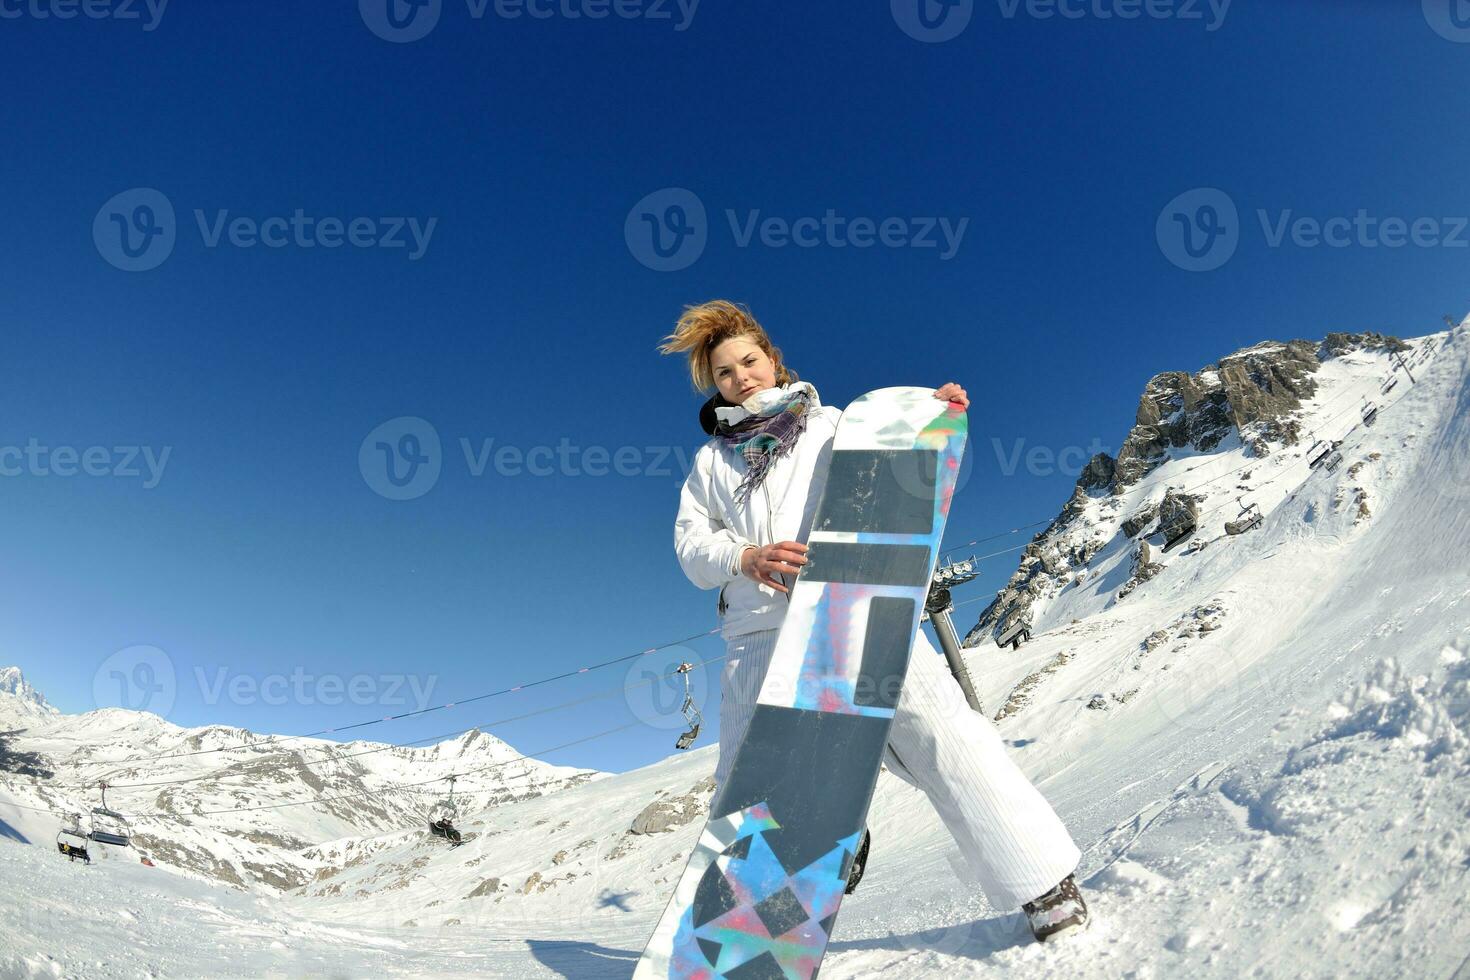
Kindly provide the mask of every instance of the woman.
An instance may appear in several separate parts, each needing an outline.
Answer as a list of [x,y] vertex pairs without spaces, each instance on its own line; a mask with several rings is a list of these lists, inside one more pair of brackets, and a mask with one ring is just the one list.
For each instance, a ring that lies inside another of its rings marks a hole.
[[[755,706],[795,579],[806,561],[806,541],[823,488],[840,410],[821,405],[816,390],[785,366],[781,353],[747,309],[721,300],[687,308],[660,351],[686,354],[695,388],[716,391],[701,411],[701,423],[711,438],[698,452],[683,487],[675,530],[675,549],[684,572],[699,588],[720,590],[718,605],[727,652],[722,680],[720,754],[715,779],[723,787]],[[1003,909],[1023,906],[1038,941],[1086,925],[1087,911],[1072,875],[1081,855],[1050,806],[1010,759],[996,730],[985,718],[969,709],[960,690],[921,630],[917,636],[884,762],[894,774],[925,792],[958,844],[992,906]],[[934,392],[935,397],[969,407],[965,390],[951,381]]]

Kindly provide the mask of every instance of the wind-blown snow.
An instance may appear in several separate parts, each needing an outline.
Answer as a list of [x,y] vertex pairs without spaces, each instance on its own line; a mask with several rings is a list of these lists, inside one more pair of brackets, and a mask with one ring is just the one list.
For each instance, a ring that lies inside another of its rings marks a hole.
[[[980,976],[1011,968],[1029,975],[1091,977],[1448,977],[1465,967],[1470,949],[1470,665],[1470,326],[1415,343],[1438,348],[1385,402],[1376,426],[1321,433],[1343,441],[1344,464],[1331,474],[1289,457],[1262,528],[1169,557],[1164,571],[1118,603],[1090,585],[1121,557],[1099,552],[1086,584],[1056,596],[1019,654],[987,646],[966,652],[990,714],[1013,703],[999,727],[1085,851],[1079,874],[1096,919],[1088,933],[1050,946],[1035,945],[1016,910],[990,908],[960,873],[953,843],[917,791],[883,776],[872,812],[873,852],[863,888],[845,903],[823,976],[904,978]],[[482,810],[464,823],[478,838],[453,851],[413,829],[351,836],[301,852],[313,880],[280,894],[233,890],[135,864],[115,852],[92,869],[65,863],[53,851],[54,820],[6,806],[33,790],[9,777],[0,791],[0,885],[13,900],[0,904],[0,974],[26,976],[338,974],[627,977],[698,834],[715,755],[708,747],[645,769]],[[1346,363],[1336,391],[1325,382],[1320,400],[1368,382]],[[1243,459],[1230,442],[1204,463],[1225,472]]]

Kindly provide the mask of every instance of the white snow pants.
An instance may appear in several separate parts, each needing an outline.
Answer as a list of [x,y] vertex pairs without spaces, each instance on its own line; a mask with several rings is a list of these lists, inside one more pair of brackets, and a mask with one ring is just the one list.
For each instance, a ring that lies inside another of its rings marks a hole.
[[[893,721],[885,761],[891,772],[925,793],[956,842],[993,908],[1010,910],[1045,893],[1075,869],[1081,854],[1052,808],[1007,754],[1003,741],[989,720],[969,708],[947,665],[922,630],[917,635],[898,710]],[[775,646],[778,630],[770,629],[728,639],[720,711],[720,755],[715,777],[717,786],[723,786],[752,715]],[[875,858],[883,853],[884,842],[875,841]]]

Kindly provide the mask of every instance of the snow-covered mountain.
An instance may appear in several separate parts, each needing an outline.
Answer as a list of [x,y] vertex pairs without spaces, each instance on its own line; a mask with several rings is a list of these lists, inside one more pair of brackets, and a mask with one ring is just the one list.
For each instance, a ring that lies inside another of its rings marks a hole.
[[33,706],[0,744],[0,775],[15,802],[61,814],[86,814],[101,803],[99,781],[109,782],[107,805],[131,818],[134,848],[158,865],[202,878],[271,891],[299,888],[330,867],[333,842],[409,828],[422,829],[429,806],[447,791],[447,777],[457,773],[456,796],[473,809],[489,809],[564,789],[600,775],[525,758],[504,742],[477,729],[428,747],[412,748],[372,742],[270,737],[231,727],[180,728],[153,714],[110,707],[75,716],[35,708],[46,703],[11,669],[0,676],[13,676]]
[[0,667],[0,724],[11,718],[28,718],[52,716],[58,714],[58,710],[48,703],[42,694],[29,684],[18,667]]
[[[846,903],[822,973],[842,977],[982,976],[1001,970],[1082,977],[1448,977],[1466,969],[1470,925],[1460,913],[1470,898],[1470,672],[1470,320],[1449,332],[1401,342],[1409,373],[1384,393],[1394,341],[1371,337],[1255,347],[1205,372],[1150,384],[1140,422],[1116,460],[1096,464],[1055,525],[1038,539],[966,652],[970,671],[1018,761],[1053,803],[1085,854],[1079,872],[1096,918],[1088,933],[1052,946],[1035,946],[1015,910],[989,908],[959,867],[953,843],[920,793],[884,775],[872,808],[873,855],[861,890]],[[13,807],[42,780],[0,781],[0,834],[42,846],[0,846],[0,883],[22,900],[0,904],[0,974],[255,976],[264,973],[627,977],[697,836],[707,807],[714,753],[708,747],[639,770],[477,810],[461,826],[478,837],[453,851],[417,828],[350,831],[299,852],[311,880],[268,899],[125,864],[82,870],[49,852],[53,821]],[[33,751],[75,757],[124,720],[100,716],[94,730],[37,727]],[[1032,638],[1017,650],[999,649],[987,638],[1024,596]],[[1163,554],[1155,507],[1190,515],[1197,530]],[[1231,535],[1240,496],[1259,505],[1260,524]],[[252,800],[290,798],[304,778],[250,791]],[[1344,457],[1312,468],[1308,453],[1316,439]],[[378,816],[328,812],[313,819],[371,823]],[[192,817],[191,833],[223,833],[203,814]],[[212,792],[246,794],[223,779]],[[1366,424],[1364,397],[1379,410]]]
[[[1141,583],[1235,533],[1243,533],[1289,500],[1312,472],[1312,462],[1326,453],[1322,466],[1331,463],[1335,444],[1376,421],[1376,412],[1406,391],[1415,364],[1430,354],[1441,338],[1411,344],[1375,333],[1330,335],[1323,341],[1265,342],[1230,355],[1196,373],[1168,372],[1152,377],[1141,396],[1135,422],[1116,459],[1104,453],[1092,458],[1059,515],[1023,549],[1018,569],[965,637],[967,647],[988,639],[1009,643],[1094,614],[1128,597]],[[1372,500],[1360,485],[1356,502],[1364,521],[1372,515]],[[1188,534],[1166,555],[1163,548],[1180,532]],[[1371,461],[1356,460],[1354,476]]]

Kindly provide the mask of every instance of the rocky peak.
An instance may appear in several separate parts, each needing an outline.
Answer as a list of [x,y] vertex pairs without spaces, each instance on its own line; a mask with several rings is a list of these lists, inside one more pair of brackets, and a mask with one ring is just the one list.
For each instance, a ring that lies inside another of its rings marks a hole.
[[[1377,350],[1394,353],[1410,349],[1408,344],[1396,337],[1372,332],[1354,333],[1335,332],[1327,334],[1321,346],[1320,357],[1324,360],[1330,357],[1337,357],[1359,350]],[[1447,323],[1451,319],[1446,317]]]
[[[1097,454],[1086,466],[1057,518],[1024,549],[1019,567],[964,640],[972,645],[987,635],[1001,636],[1012,623],[1033,621],[1032,606],[1041,596],[1054,595],[1074,579],[1108,541],[1108,532],[1079,519],[1097,498],[1118,498],[1170,459],[1174,450],[1210,454],[1234,434],[1256,458],[1269,456],[1278,448],[1297,444],[1303,436],[1300,419],[1302,403],[1318,393],[1316,374],[1324,361],[1360,350],[1394,352],[1410,348],[1396,337],[1369,333],[1330,333],[1322,343],[1304,340],[1263,342],[1233,353],[1195,373],[1168,370],[1149,379],[1140,397],[1134,424],[1117,455]],[[1172,490],[1162,501],[1155,498],[1135,507],[1135,513],[1119,515],[1122,531],[1131,539],[1154,525],[1176,529],[1194,524],[1198,502]]]
[[1310,398],[1318,388],[1312,376],[1320,367],[1317,344],[1299,340],[1286,343],[1266,342],[1237,352],[1193,375],[1183,372],[1163,372],[1149,380],[1141,397],[1134,424],[1115,462],[1112,490],[1114,494],[1136,483],[1168,458],[1169,449],[1186,449],[1211,453],[1225,437],[1254,425],[1260,445],[1252,448],[1269,453],[1270,443],[1294,445],[1300,434],[1290,420],[1305,398]]
[[18,667],[12,666],[0,668],[0,694],[10,695],[27,708],[33,711],[49,714],[58,714],[57,709],[50,705],[39,691],[27,683]]

